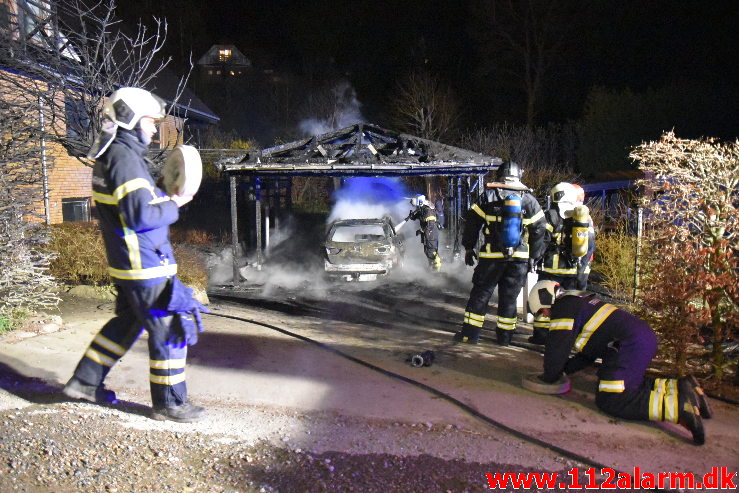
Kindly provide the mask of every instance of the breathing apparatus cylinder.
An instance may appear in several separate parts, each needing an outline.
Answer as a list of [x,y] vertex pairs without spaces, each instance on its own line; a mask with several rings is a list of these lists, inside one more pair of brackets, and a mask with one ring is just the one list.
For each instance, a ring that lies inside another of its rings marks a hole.
[[588,251],[588,231],[590,224],[589,208],[584,205],[579,205],[574,208],[572,216],[573,223],[572,228],[572,254],[576,257],[582,257],[586,255]]
[[508,249],[513,249],[520,245],[522,225],[522,198],[515,194],[511,194],[505,198],[503,211],[502,224],[502,238],[503,246]]

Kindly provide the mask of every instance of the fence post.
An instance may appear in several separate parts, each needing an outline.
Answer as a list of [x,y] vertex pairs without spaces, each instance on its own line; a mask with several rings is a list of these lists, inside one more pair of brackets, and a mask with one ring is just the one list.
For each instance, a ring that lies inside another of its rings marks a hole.
[[633,301],[636,301],[638,295],[639,285],[639,270],[640,266],[641,244],[643,229],[643,207],[637,207],[637,234],[636,249],[634,269],[634,280]]
[[236,287],[240,284],[240,273],[238,265],[239,244],[238,237],[237,203],[236,188],[236,176],[232,174],[229,178],[230,196],[231,218],[232,253],[233,282],[233,286]]

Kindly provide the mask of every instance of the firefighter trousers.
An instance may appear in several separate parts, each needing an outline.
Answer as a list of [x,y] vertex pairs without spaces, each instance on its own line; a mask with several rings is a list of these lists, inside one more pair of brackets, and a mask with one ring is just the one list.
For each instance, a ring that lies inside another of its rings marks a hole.
[[185,366],[187,347],[175,348],[167,344],[169,337],[173,316],[165,310],[169,300],[168,280],[155,286],[117,286],[118,294],[116,301],[115,316],[105,324],[90,344],[74,372],[74,376],[84,384],[99,386],[117,361],[129,350],[143,330],[147,330],[150,361],[149,381],[153,406],[157,408],[177,406],[187,402],[187,392],[185,378]]
[[516,300],[525,282],[528,266],[527,260],[519,261],[493,261],[482,258],[476,267],[472,278],[473,286],[466,307],[462,333],[470,337],[478,337],[482,328],[489,301],[496,287],[498,291],[498,299],[496,332],[507,331],[512,334],[516,327],[517,313]]
[[605,357],[598,373],[599,381],[595,405],[608,414],[625,419],[678,422],[680,404],[682,397],[678,391],[678,380],[673,378],[655,378],[644,375],[657,350],[657,338],[652,332],[630,340],[619,341],[612,345]]

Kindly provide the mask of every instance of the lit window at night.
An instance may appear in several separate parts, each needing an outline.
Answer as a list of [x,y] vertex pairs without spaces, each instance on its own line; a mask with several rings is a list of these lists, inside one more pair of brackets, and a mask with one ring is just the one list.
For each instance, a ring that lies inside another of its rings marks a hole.
[[232,50],[228,49],[220,49],[219,52],[219,61],[224,62],[230,60],[230,59],[232,55]]

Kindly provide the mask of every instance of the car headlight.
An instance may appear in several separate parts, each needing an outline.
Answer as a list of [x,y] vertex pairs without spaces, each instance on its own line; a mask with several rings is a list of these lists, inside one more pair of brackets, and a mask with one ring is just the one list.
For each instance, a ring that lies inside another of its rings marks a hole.
[[332,255],[338,254],[343,250],[340,248],[326,247],[326,250],[327,254]]

